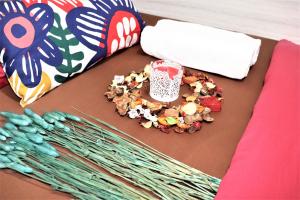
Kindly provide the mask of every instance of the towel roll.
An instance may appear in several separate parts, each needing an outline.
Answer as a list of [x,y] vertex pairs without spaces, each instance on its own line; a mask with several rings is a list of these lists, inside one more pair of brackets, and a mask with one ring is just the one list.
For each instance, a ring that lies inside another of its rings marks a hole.
[[146,26],[142,33],[141,40],[141,45],[144,52],[157,58],[171,60],[180,63],[181,65],[217,74],[236,79],[242,79],[247,76],[250,67],[256,63],[258,57],[261,44],[261,40],[250,37],[244,34],[224,30],[196,24],[164,19],[159,21],[155,26]]

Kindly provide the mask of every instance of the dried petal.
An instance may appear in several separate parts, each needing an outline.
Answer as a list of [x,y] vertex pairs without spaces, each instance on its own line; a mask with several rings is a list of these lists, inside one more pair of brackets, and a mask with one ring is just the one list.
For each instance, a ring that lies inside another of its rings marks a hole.
[[133,81],[129,83],[128,86],[130,89],[136,88],[139,84],[138,82],[134,81]]
[[184,116],[184,121],[185,123],[191,125],[189,124],[193,124],[193,123],[198,121],[202,121],[202,118],[200,114],[198,113],[194,115],[193,116],[189,115],[185,117]]
[[221,97],[223,93],[222,90],[222,88],[218,86],[216,88],[216,95]]
[[165,117],[160,117],[159,116],[158,121],[161,125],[168,126],[169,125],[168,122],[167,122]]
[[184,71],[184,75],[187,76],[192,76],[192,75],[191,71],[185,68]]
[[113,87],[117,87],[118,86],[118,82],[115,80],[113,80],[111,86]]
[[151,72],[151,65],[149,64],[147,64],[144,69],[144,76],[149,77]]
[[131,100],[128,96],[128,94],[125,94],[121,96],[116,96],[113,100],[114,103],[118,104],[122,103],[120,104],[127,104],[131,102]]
[[154,123],[153,121],[153,126],[157,128],[159,125],[159,124],[156,120]]
[[113,100],[113,101],[116,105],[117,110],[119,114],[123,116],[124,115],[126,115],[128,110],[129,104],[131,101],[131,100],[128,96],[128,94],[124,94],[123,96],[116,96]]
[[143,127],[148,129],[152,127],[152,121],[149,121],[141,124]]
[[202,126],[201,122],[195,122],[194,121],[193,126],[199,130],[200,130],[201,126]]
[[215,83],[213,79],[212,78],[208,78],[208,82]]
[[184,116],[184,120],[185,124],[191,125],[194,121],[194,117],[190,115],[189,115],[185,117]]
[[207,107],[205,107],[202,113],[204,115],[211,113],[211,109]]
[[177,126],[174,130],[175,132],[181,134],[185,132],[185,129],[178,127]]
[[128,110],[128,106],[124,104],[120,105],[117,105],[116,108],[118,112],[121,116],[125,116],[126,115]]
[[214,120],[214,118],[213,118],[208,114],[204,115],[203,116],[203,120],[207,122],[213,122]]
[[118,96],[122,96],[124,93],[124,88],[119,87],[118,86],[115,90],[116,95]]
[[105,95],[108,99],[109,100],[113,100],[116,95],[115,91],[109,91],[105,93]]
[[202,106],[210,108],[212,112],[220,112],[221,110],[221,101],[220,101],[216,98],[218,97],[212,96],[208,97],[204,97],[200,99],[200,103]]
[[198,104],[197,107],[197,111],[198,113],[202,113],[204,110],[206,108]]
[[114,81],[118,84],[123,84],[125,79],[125,78],[122,74],[121,76],[119,75],[115,75],[114,77]]
[[133,119],[140,117],[140,114],[136,111],[138,110],[132,109],[128,112],[130,118]]
[[199,82],[200,83],[196,84],[196,86],[194,90],[195,93],[200,93],[203,88],[202,84]]
[[130,83],[132,82],[133,78],[132,76],[128,76],[126,77],[125,78],[125,82]]
[[186,93],[181,96],[184,98],[186,98],[190,96],[190,94]]
[[149,120],[153,122],[157,122],[158,119],[156,115],[154,115],[150,117]]
[[193,102],[198,98],[195,96],[190,96],[186,98],[186,101],[189,102]]
[[195,127],[193,126],[192,126],[186,131],[191,134],[192,134],[196,132],[197,131],[199,130]]
[[193,82],[190,84],[188,84],[192,87],[196,87],[196,86],[199,82],[201,85],[200,81],[195,81],[197,82]]
[[191,126],[188,124],[178,122],[177,125],[178,127],[183,129],[187,129]]
[[199,79],[195,76],[187,76],[183,77],[183,82],[187,84],[190,84],[195,82]]
[[166,109],[164,113],[164,116],[167,117],[175,117],[175,118],[179,117],[179,111],[175,109],[171,108],[173,109]]
[[208,93],[207,89],[203,88],[202,88],[200,92],[201,94],[205,96],[209,94]]
[[171,128],[161,127],[160,130],[161,131],[165,133],[169,134],[171,130],[169,129]]
[[199,80],[203,80],[207,79],[207,77],[204,73],[200,72],[196,72],[198,73],[193,73],[193,75],[197,77]]
[[216,85],[210,82],[206,82],[206,85],[209,90],[215,89]]
[[152,112],[160,111],[163,107],[163,105],[161,103],[157,102],[147,102],[147,105],[146,105],[151,111]]
[[137,89],[141,89],[143,86],[143,82],[140,83],[140,84],[136,86]]
[[146,77],[145,79],[143,73],[140,73],[139,75],[135,77],[135,81],[139,83],[143,82],[146,78],[147,79]]
[[130,108],[133,109],[134,109],[138,106],[142,105],[142,99],[137,99],[134,101],[130,102]]
[[141,97],[141,91],[139,90],[131,90],[130,94],[130,98],[135,101],[136,100]]
[[135,78],[139,75],[134,71],[133,70],[129,76],[133,78]]
[[178,120],[179,122],[177,123],[184,123],[184,117],[179,117]]
[[197,104],[193,102],[190,102],[186,104],[181,107],[181,111],[188,115],[194,115],[197,111]]
[[147,106],[148,102],[148,100],[144,99],[142,99],[142,105]]

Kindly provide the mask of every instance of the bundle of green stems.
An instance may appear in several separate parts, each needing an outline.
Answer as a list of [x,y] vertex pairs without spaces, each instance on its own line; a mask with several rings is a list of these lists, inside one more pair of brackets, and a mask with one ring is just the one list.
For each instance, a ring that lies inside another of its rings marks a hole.
[[[39,170],[35,177],[49,181],[46,177],[50,177],[52,173],[59,178],[62,183],[75,183],[70,187],[65,187],[53,182],[47,182],[57,189],[67,192],[71,190],[73,195],[81,199],[87,199],[86,194],[90,194],[92,198],[105,199],[114,196],[112,199],[145,199],[156,198],[170,200],[214,199],[220,183],[220,179],[213,177],[163,154],[115,127],[97,118],[90,116],[91,120],[89,120],[66,113],[57,111],[45,113],[42,117],[28,109],[25,112],[26,116],[30,117],[34,123],[28,124],[27,128],[39,130],[41,134],[44,134],[44,139],[48,142],[54,143],[69,150],[78,156],[97,165],[113,175],[117,176],[138,187],[151,193],[153,197],[146,193],[129,188],[128,186],[115,180],[104,174],[99,172],[81,160],[69,155],[61,155],[58,163],[56,158],[47,159],[44,157],[50,155],[34,155],[26,156],[26,163],[30,163],[30,167],[38,161],[42,160],[43,165],[48,166],[43,170]],[[86,172],[88,175],[76,176],[82,172]],[[96,191],[100,184],[104,186],[101,189]],[[49,169],[58,169],[60,170],[46,171]],[[104,179],[107,184],[102,183]],[[79,172],[74,175],[74,171]]]

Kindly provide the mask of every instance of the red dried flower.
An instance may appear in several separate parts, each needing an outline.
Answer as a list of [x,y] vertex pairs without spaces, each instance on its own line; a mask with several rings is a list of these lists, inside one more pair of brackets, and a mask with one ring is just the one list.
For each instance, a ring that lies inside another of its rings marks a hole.
[[212,112],[220,112],[221,110],[221,102],[216,98],[218,97],[212,96],[208,97],[204,97],[200,99],[200,103],[202,106],[210,108]]

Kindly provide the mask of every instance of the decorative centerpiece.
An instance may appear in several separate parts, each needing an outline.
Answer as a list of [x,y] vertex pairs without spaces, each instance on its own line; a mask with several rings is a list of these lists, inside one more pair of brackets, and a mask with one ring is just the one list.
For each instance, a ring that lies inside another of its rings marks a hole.
[[[141,89],[150,79],[150,74],[155,73],[154,70],[165,61],[158,61],[145,66],[143,72],[132,72],[127,76],[115,76],[105,95],[107,99],[115,103],[117,112],[122,116],[127,116],[132,119],[138,119],[139,122],[143,127],[148,128],[154,127],[159,129],[163,132],[169,133],[172,129],[178,133],[194,133],[200,130],[203,122],[211,123],[215,120],[210,114],[213,112],[217,112],[221,111],[222,93],[222,89],[215,84],[214,80],[210,78],[202,72],[196,72],[192,73],[186,69],[176,68],[170,73],[166,68],[160,68],[159,72],[167,71],[170,76],[170,80],[177,78],[180,74],[180,70],[182,70],[181,86],[188,85],[190,89],[191,93],[182,95],[183,101],[178,105],[173,105],[169,102],[176,99],[176,90],[178,94],[179,89],[175,87],[173,89],[174,92],[167,94],[167,102],[150,101],[142,97]],[[164,100],[164,96],[159,93],[162,91],[152,91],[157,89],[161,89],[161,86],[157,86],[158,81],[155,74],[154,76],[155,84],[150,84],[150,96],[157,99]],[[172,86],[168,85],[164,88],[169,91]],[[160,74],[162,80],[163,79],[162,74]]]

